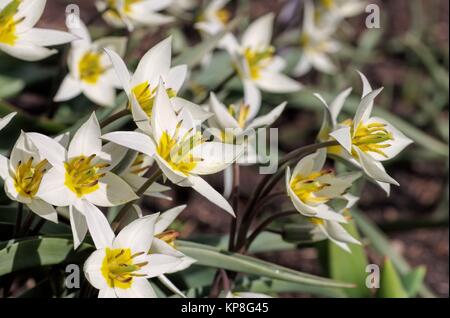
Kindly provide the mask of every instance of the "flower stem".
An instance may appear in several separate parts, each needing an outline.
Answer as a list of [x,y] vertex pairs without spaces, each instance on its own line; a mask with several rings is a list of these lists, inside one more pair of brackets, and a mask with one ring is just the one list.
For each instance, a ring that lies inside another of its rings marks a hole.
[[14,230],[13,238],[17,238],[20,232],[20,229],[22,224],[23,214],[23,210],[24,206],[22,202],[21,204],[19,201],[18,206],[16,220],[16,222]]
[[242,221],[237,240],[237,246],[241,247],[245,245],[246,236],[249,229],[254,218],[259,212],[256,208],[257,206],[257,201],[267,195],[271,191],[284,175],[284,171],[291,161],[295,160],[299,160],[303,157],[323,148],[339,145],[337,141],[328,141],[326,142],[318,143],[306,146],[296,149],[284,156],[284,158],[280,161],[278,171],[274,174],[265,176],[262,181],[258,184],[251,196],[244,212],[242,215]]
[[[158,178],[162,176],[162,171],[158,168],[148,179],[136,192],[136,195],[140,198],[153,183],[157,181]],[[130,207],[138,200],[137,198],[137,200],[129,202],[122,207],[118,213],[118,214],[115,220],[112,224],[112,228],[114,231],[118,230],[122,221]]]
[[235,213],[236,217],[232,219],[230,229],[229,242],[228,247],[230,251],[234,249],[236,232],[238,219],[239,217],[239,200],[240,196],[239,194],[240,172],[240,168],[238,164],[234,162],[233,169],[233,205],[233,209]]
[[104,128],[117,120],[118,120],[128,115],[129,113],[130,112],[126,109],[124,109],[110,116],[104,120],[100,122],[100,127],[103,128]]

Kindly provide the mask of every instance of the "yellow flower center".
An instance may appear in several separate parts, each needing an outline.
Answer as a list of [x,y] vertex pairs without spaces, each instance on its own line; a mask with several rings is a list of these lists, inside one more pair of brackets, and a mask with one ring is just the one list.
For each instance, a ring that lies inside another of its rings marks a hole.
[[193,156],[192,151],[194,148],[200,145],[205,141],[200,131],[193,134],[189,131],[185,133],[181,138],[179,135],[179,130],[181,125],[180,121],[173,136],[171,136],[166,132],[163,133],[158,144],[157,151],[160,156],[175,170],[180,172],[186,175],[195,168],[200,159]]
[[33,164],[34,159],[31,157],[28,161],[24,162],[19,162],[16,169],[16,173],[14,179],[14,185],[17,192],[22,196],[33,199],[36,194],[40,186],[43,176],[46,171],[45,169],[49,161],[44,160],[34,165]]
[[323,225],[325,221],[323,219],[311,217],[312,218],[308,218],[308,221],[313,224],[316,225]]
[[[140,106],[150,119],[151,117],[153,108],[155,100],[157,89],[158,87],[151,89],[150,85],[147,81],[137,85],[132,89],[132,93],[133,93]],[[173,89],[169,88],[166,91],[169,97],[169,98],[174,98],[177,94]]]
[[14,16],[18,11],[19,6],[21,1],[17,0],[14,0],[8,4],[0,13],[0,43],[6,44],[12,46],[16,43],[17,38],[16,31],[16,25],[20,23],[24,19],[16,21],[14,20]]
[[[132,5],[140,2],[143,0],[125,0],[121,1],[117,0],[108,0],[106,1],[108,8],[109,8],[108,13],[116,17],[121,18],[119,13],[122,9],[126,14],[128,14],[132,12]],[[122,8],[118,7],[122,2],[123,4]]]
[[80,79],[90,84],[95,84],[106,70],[101,63],[101,53],[93,52],[88,52],[84,54],[79,63],[79,69]]
[[244,54],[245,59],[249,68],[251,78],[255,80],[259,79],[261,75],[261,70],[262,70],[269,65],[273,57],[275,50],[272,46],[266,49],[261,51],[253,51],[252,49],[248,48],[245,49]]
[[296,196],[303,202],[308,205],[314,206],[328,202],[331,198],[323,196],[317,195],[317,193],[330,185],[320,180],[320,177],[327,175],[334,175],[333,171],[329,170],[324,170],[319,172],[314,172],[308,175],[304,176],[299,174],[292,180],[290,185]]
[[[386,142],[394,140],[392,133],[388,132],[385,127],[387,125],[380,123],[372,123],[367,125],[360,124],[357,128],[352,139],[352,144],[356,146],[360,149],[365,152],[373,152],[383,156],[387,157],[383,149],[387,148],[392,145]],[[352,154],[355,158],[358,155],[354,152]]]
[[111,249],[107,248],[105,256],[102,263],[101,272],[107,282],[109,287],[114,288],[129,289],[132,285],[134,277],[143,277],[146,275],[137,273],[142,267],[149,263],[145,262],[134,264],[133,259],[138,256],[145,254],[145,252],[137,253],[132,255],[130,249]]
[[335,5],[335,0],[320,0],[320,3],[321,7],[322,7],[328,10],[332,9]]
[[231,17],[231,13],[226,9],[222,9],[215,12],[216,17],[217,17],[224,25],[228,23]]
[[322,41],[313,40],[310,35],[304,32],[301,36],[300,39],[300,47],[304,49],[306,51],[313,53],[322,53],[327,51],[329,47],[327,42],[322,40]]
[[169,230],[167,231],[166,231],[157,235],[156,234],[156,238],[160,239],[174,248],[175,248],[175,242],[178,237],[179,237],[180,233],[174,230]]
[[248,118],[250,111],[250,106],[245,104],[241,104],[240,107],[236,107],[236,105],[232,104],[228,107],[228,110],[229,114],[235,118],[240,128],[244,128],[248,119]]
[[65,163],[65,167],[66,171],[65,176],[65,185],[73,192],[79,197],[92,193],[99,189],[99,180],[106,175],[100,171],[110,165],[106,163],[94,164],[92,162],[96,155],[92,155],[88,157],[82,156],[76,157]]

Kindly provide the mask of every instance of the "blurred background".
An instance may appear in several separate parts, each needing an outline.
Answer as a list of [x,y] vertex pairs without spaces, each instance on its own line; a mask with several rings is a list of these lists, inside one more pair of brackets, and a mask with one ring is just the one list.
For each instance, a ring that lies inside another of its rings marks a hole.
[[[365,14],[346,20],[335,37],[343,42],[343,48],[333,59],[339,66],[340,72],[334,76],[313,73],[298,79],[308,88],[302,93],[286,96],[266,96],[264,112],[285,99],[289,102],[288,108],[276,126],[280,128],[280,152],[286,152],[314,141],[322,119],[321,107],[312,97],[313,92],[321,92],[329,100],[345,87],[353,86],[353,101],[361,92],[361,85],[355,69],[363,71],[375,87],[385,86],[385,90],[376,105],[378,113],[415,140],[415,144],[387,165],[387,169],[402,186],[393,190],[389,198],[376,187],[368,183],[364,185],[358,207],[360,212],[378,225],[389,239],[390,247],[413,267],[423,265],[427,268],[425,282],[436,295],[444,297],[449,296],[448,161],[449,124],[448,120],[449,2],[445,0],[397,0],[393,1],[371,1],[381,8],[381,29],[366,29]],[[21,130],[57,134],[76,124],[95,108],[83,96],[64,104],[53,104],[52,99],[66,71],[58,69],[58,65],[64,65],[66,51],[62,50],[59,54],[40,63],[28,63],[16,60],[0,53],[0,118],[12,110],[20,111],[20,117],[0,135],[0,150],[6,154]],[[181,215],[180,229],[182,237],[197,240],[219,233],[228,233],[229,221],[226,215],[192,191],[176,188],[172,192],[175,202],[148,200],[143,203],[146,211],[154,211],[167,208],[178,202],[188,202],[188,210]],[[290,41],[289,33],[299,29],[301,0],[255,0],[251,1],[231,1],[230,9],[245,17],[243,24],[270,11],[276,12],[278,17],[276,22],[277,48],[291,62],[288,71],[296,61],[298,43]],[[140,30],[133,35],[127,57],[132,63],[157,42],[169,34],[175,37],[175,55],[199,41],[199,36],[191,25],[196,13],[185,13],[177,24],[144,32]],[[257,255],[288,267],[315,274],[325,274],[319,263],[318,248],[305,247],[290,251],[280,251]],[[72,2],[80,6],[83,20],[88,21],[97,14],[92,1],[77,1],[51,0],[38,26],[65,30],[65,7]],[[217,53],[208,69],[195,69],[186,89],[187,96],[193,96],[214,86],[216,80],[207,74],[228,73],[230,66],[225,54]],[[241,172],[242,198],[243,203],[260,177],[255,167],[247,167]],[[91,26],[95,36],[107,34],[126,34],[126,31],[112,31],[99,19]],[[380,256],[368,245],[367,250],[371,263],[382,264]],[[228,88],[230,96],[241,94],[238,83],[231,83]],[[220,190],[222,182],[222,175],[208,178]],[[0,193],[0,204],[8,204],[6,197]],[[285,295],[308,297],[308,292]],[[281,205],[274,203],[270,210],[275,211]],[[351,114],[352,105],[345,109]],[[125,122],[121,126],[131,125]]]

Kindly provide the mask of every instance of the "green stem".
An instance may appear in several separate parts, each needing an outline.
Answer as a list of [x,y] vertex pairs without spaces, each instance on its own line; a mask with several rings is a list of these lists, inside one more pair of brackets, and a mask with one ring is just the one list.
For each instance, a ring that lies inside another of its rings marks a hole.
[[19,201],[18,206],[16,220],[13,237],[16,238],[17,238],[20,232],[21,224],[22,226],[23,210],[24,206],[22,202],[21,204]]
[[238,164],[234,162],[233,169],[233,209],[235,213],[235,217],[233,218],[232,219],[230,229],[229,241],[229,245],[228,247],[230,251],[234,249],[236,232],[238,219],[239,217],[239,193],[240,173],[240,169]]
[[[162,176],[162,171],[158,168],[148,179],[136,192],[136,195],[140,198],[153,183],[157,181],[158,178]],[[114,231],[118,230],[122,221],[130,207],[137,201],[140,199],[138,199],[133,201],[129,202],[122,207],[118,213],[116,218],[112,225],[112,228]]]
[[102,129],[114,122],[128,115],[129,113],[128,109],[124,109],[110,116],[104,120],[100,122],[100,126]]

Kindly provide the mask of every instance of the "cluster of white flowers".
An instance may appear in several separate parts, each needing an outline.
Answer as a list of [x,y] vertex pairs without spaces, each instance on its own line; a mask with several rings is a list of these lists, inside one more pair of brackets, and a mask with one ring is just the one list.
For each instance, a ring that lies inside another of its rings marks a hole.
[[[191,188],[233,216],[235,212],[227,200],[201,177],[226,170],[232,163],[245,164],[258,162],[256,150],[250,148],[250,143],[236,141],[248,130],[272,125],[283,113],[287,103],[279,105],[266,115],[258,116],[262,102],[261,90],[272,93],[289,93],[299,91],[303,86],[282,72],[286,64],[271,45],[274,14],[260,17],[250,25],[239,42],[230,32],[217,46],[228,52],[233,60],[244,90],[243,99],[226,107],[212,91],[207,109],[178,96],[188,74],[186,65],[171,67],[172,41],[170,37],[157,44],[143,56],[132,75],[123,59],[126,38],[110,37],[93,41],[86,26],[80,20],[78,28],[65,32],[32,28],[43,12],[46,0],[0,0],[0,50],[25,61],[42,59],[56,52],[44,47],[71,42],[68,64],[70,72],[62,82],[54,101],[66,101],[82,93],[94,103],[108,107],[113,106],[117,89],[123,90],[128,98],[127,106],[138,129],[134,131],[116,131],[104,134],[94,112],[72,137],[66,134],[53,138],[35,132],[22,132],[8,158],[0,155],[0,176],[4,181],[6,193],[10,199],[27,205],[30,210],[49,221],[58,222],[58,214],[67,213],[73,234],[74,248],[80,246],[89,232],[97,250],[85,262],[84,271],[89,282],[100,291],[99,297],[157,297],[147,279],[156,277],[177,294],[184,296],[164,275],[185,269],[196,261],[176,250],[176,233],[166,230],[186,206],[176,207],[166,212],[143,216],[139,207],[133,204],[139,197],[137,193],[147,181],[145,174],[152,168],[173,184]],[[336,140],[336,146],[322,149],[301,159],[292,171],[286,169],[286,190],[295,208],[316,227],[315,235],[330,239],[344,249],[349,250],[347,243],[360,244],[340,225],[349,221],[342,211],[336,211],[330,203],[335,200],[344,200],[348,209],[358,200],[346,192],[362,173],[354,172],[336,176],[332,170],[323,169],[328,155],[343,157],[388,192],[390,184],[398,184],[383,168],[382,162],[395,156],[412,142],[385,120],[370,116],[375,98],[382,90],[372,90],[367,79],[361,74],[364,86],[361,102],[354,118],[338,122],[338,115],[351,89],[342,92],[329,106],[319,95],[325,106],[325,120],[318,138],[321,142]],[[163,9],[184,10],[183,2],[170,0],[114,1],[97,1],[99,10],[107,21],[115,26],[133,28],[138,26],[168,23],[173,19],[160,13]],[[334,69],[323,54],[333,53],[338,45],[327,38],[332,32],[318,20],[311,3],[306,1],[304,35],[305,54],[298,68],[300,75],[313,66],[325,72]],[[231,15],[225,8],[228,1],[214,0],[208,5],[196,27],[207,35],[215,34],[226,27]],[[122,206],[136,208],[139,218],[125,226],[117,235],[100,208]],[[356,1],[322,1],[321,19],[337,21],[358,11]],[[154,182],[139,195],[167,198],[164,192],[171,188]],[[118,175],[113,170],[125,157],[129,149],[134,151],[134,156]],[[207,124],[215,132],[213,141],[206,136],[201,124]],[[0,120],[0,130],[10,122],[16,114],[11,114]],[[229,297],[245,297],[245,293]],[[232,136],[223,133],[232,129]]]

